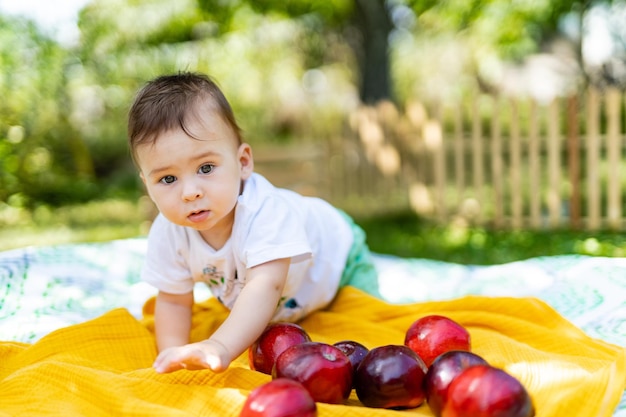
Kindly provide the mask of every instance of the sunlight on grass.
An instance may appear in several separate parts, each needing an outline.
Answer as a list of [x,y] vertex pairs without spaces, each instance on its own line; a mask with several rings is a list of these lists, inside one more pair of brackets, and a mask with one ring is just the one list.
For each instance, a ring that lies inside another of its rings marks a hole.
[[123,200],[108,200],[58,208],[53,208],[42,206],[32,211],[21,208],[7,206],[0,208],[0,250],[5,250],[28,246],[35,246],[85,242],[94,242],[136,237],[146,234],[150,224],[150,219],[155,216],[150,201],[143,198],[135,203]]
[[59,227],[36,227],[3,229],[0,233],[0,251],[30,246],[38,246],[53,245],[86,242],[97,242],[136,237],[146,234],[140,225],[99,225],[85,229],[71,228],[63,226]]
[[367,233],[369,246],[374,252],[395,254],[401,256],[433,259],[464,264],[499,264],[527,259],[534,257],[573,254],[594,256],[621,257],[626,255],[626,237],[622,233],[606,231],[600,232],[580,232],[567,230],[519,231],[493,230],[477,227],[469,227],[463,224],[452,223],[448,225],[437,225],[419,218],[415,214],[407,212],[373,218],[358,218],[358,222]]
[[[614,257],[626,256],[626,236],[616,232],[532,231],[487,230],[453,222],[447,225],[438,225],[424,220],[410,212],[384,215],[355,218],[365,231],[370,249],[377,253],[408,257],[433,259],[464,264],[501,264],[535,257],[574,254]],[[144,197],[135,202],[114,199],[58,208],[41,207],[31,212],[24,209],[7,206],[0,207],[0,251],[34,245],[36,246],[105,241],[145,236],[156,213],[150,200]]]

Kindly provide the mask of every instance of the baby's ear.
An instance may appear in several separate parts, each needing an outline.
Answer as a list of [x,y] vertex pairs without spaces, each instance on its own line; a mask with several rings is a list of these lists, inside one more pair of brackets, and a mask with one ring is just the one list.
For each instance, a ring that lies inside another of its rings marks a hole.
[[240,170],[242,179],[247,179],[253,173],[254,167],[254,163],[253,159],[252,150],[249,144],[244,143],[239,146],[238,152],[238,159],[240,166]]

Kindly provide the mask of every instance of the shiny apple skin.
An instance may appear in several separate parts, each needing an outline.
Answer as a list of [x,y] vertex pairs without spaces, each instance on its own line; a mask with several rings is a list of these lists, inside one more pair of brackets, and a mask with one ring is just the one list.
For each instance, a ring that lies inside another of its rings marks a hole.
[[464,370],[475,365],[488,365],[487,361],[480,356],[472,352],[453,350],[444,353],[437,357],[428,369],[425,380],[424,388],[428,405],[435,417],[441,417],[441,411],[447,399],[447,395],[449,384]]
[[448,390],[448,398],[442,410],[442,417],[535,417],[535,411],[531,398],[523,385],[514,377],[501,369],[486,365],[476,365],[463,370],[450,384]]
[[238,417],[317,417],[317,408],[316,404],[307,390],[299,383],[289,379],[282,378],[280,379],[275,379],[256,388],[249,394]]
[[450,350],[460,350],[471,351],[471,338],[469,332],[462,325],[447,317],[439,315],[428,315],[417,320],[407,329],[404,344],[412,349],[423,360],[428,368],[438,356]]
[[278,356],[272,374],[272,378],[288,378],[299,382],[307,389],[315,401],[332,404],[340,404],[345,402],[348,398],[352,389],[352,377],[353,373],[351,363],[347,356],[338,348],[329,344],[318,342],[305,342],[288,348]]
[[260,336],[248,349],[248,355],[249,365],[251,369],[270,375],[277,357],[285,350],[289,347],[298,344],[312,341],[307,332],[300,326],[294,323],[280,322],[269,324]]
[[354,384],[358,399],[367,407],[391,409],[407,409],[419,407],[425,401],[425,394],[423,384],[427,368],[421,359],[409,348],[403,345],[386,345],[371,349],[357,369]]
[[351,362],[354,376],[359,365],[363,359],[369,351],[369,349],[360,343],[352,340],[345,340],[334,343],[333,345],[341,350],[348,358]]

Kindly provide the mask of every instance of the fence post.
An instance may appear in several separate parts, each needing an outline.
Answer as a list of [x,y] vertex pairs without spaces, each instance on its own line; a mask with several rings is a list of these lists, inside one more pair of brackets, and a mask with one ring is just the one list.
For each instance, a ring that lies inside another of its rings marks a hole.
[[485,194],[483,189],[484,185],[484,181],[483,160],[484,156],[483,143],[483,136],[481,120],[481,111],[480,106],[481,102],[481,98],[480,94],[476,94],[474,98],[471,117],[472,128],[471,132],[472,138],[472,166],[473,188],[473,198],[478,204],[478,211],[474,220],[479,224],[482,224],[484,220],[484,210]]
[[427,123],[428,128],[424,132],[424,138],[431,149],[431,154],[433,155],[434,187],[436,191],[435,196],[435,213],[437,217],[441,222],[445,222],[447,218],[446,195],[446,183],[447,179],[446,170],[446,147],[444,142],[443,129],[443,105],[438,101],[433,112],[433,119]]
[[491,175],[493,183],[494,197],[494,218],[493,223],[496,228],[502,227],[504,223],[504,170],[502,138],[501,117],[500,109],[503,101],[496,95],[493,99],[492,104],[491,141],[491,151],[492,171]]
[[513,98],[511,101],[510,133],[511,137],[509,146],[510,158],[510,181],[509,188],[511,195],[512,206],[511,213],[512,218],[511,225],[514,230],[520,230],[523,226],[523,196],[522,177],[521,173],[522,167],[522,145],[519,108],[517,99]]
[[529,128],[528,151],[529,177],[529,186],[530,190],[529,195],[530,224],[532,228],[539,229],[541,225],[541,180],[542,176],[540,160],[541,145],[539,133],[540,127],[540,121],[537,103],[535,100],[530,100]]
[[587,121],[586,140],[587,144],[586,148],[587,158],[587,176],[588,219],[586,227],[590,230],[594,231],[600,229],[601,223],[601,212],[600,159],[600,130],[599,126],[600,112],[600,102],[599,93],[596,88],[591,87],[588,91],[587,100]]
[[580,229],[581,225],[581,205],[580,174],[580,154],[579,134],[578,111],[578,97],[575,95],[567,98],[567,116],[568,160],[569,176],[571,185],[570,208],[570,223],[572,228],[576,230]]
[[464,137],[463,114],[463,108],[461,104],[459,104],[453,107],[454,127],[454,167],[455,185],[457,193],[455,202],[456,206],[455,209],[458,211],[462,204],[465,198],[465,189],[466,185],[465,180],[465,144]]
[[548,207],[549,225],[553,228],[557,227],[561,224],[562,208],[562,200],[560,188],[561,184],[561,168],[562,164],[561,157],[561,147],[560,120],[560,101],[555,97],[548,107],[548,120],[547,124],[548,146]]
[[607,214],[609,227],[614,230],[620,229],[622,221],[621,185],[620,174],[621,146],[621,94],[619,90],[615,88],[609,88],[606,93],[607,133],[607,160],[609,168],[607,182],[607,197],[608,205]]

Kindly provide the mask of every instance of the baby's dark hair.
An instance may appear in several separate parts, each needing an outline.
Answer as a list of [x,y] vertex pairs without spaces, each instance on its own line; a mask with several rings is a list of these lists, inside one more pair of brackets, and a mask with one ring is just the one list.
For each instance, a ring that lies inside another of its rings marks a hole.
[[188,129],[190,117],[202,108],[198,105],[207,100],[223,118],[226,123],[233,129],[239,145],[242,141],[241,132],[233,113],[231,106],[218,86],[209,76],[200,73],[180,72],[180,73],[160,76],[148,82],[138,93],[130,109],[128,119],[128,132],[129,144],[132,155],[136,161],[136,149],[140,144],[153,144],[159,134],[174,129],[181,128],[189,137],[194,137]]

